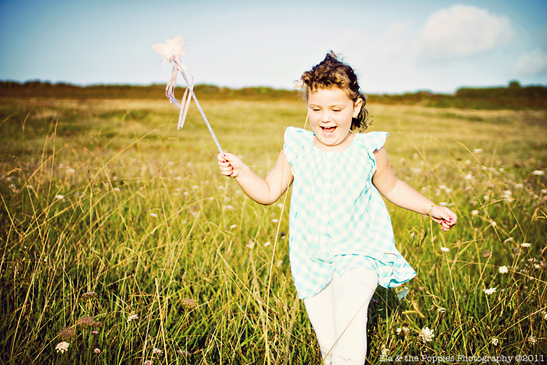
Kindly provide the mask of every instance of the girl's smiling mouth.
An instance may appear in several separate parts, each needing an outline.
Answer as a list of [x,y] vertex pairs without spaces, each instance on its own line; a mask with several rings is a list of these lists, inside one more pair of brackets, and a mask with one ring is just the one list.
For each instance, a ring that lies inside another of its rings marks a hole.
[[323,132],[326,136],[331,136],[333,135],[337,128],[336,126],[322,126],[320,127]]

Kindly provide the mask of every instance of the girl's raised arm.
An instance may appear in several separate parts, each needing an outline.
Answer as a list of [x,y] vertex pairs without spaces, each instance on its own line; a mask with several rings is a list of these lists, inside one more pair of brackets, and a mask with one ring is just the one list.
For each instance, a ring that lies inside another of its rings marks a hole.
[[292,182],[293,178],[290,165],[284,152],[285,151],[281,151],[273,168],[264,179],[257,175],[239,158],[235,155],[229,153],[217,154],[219,167],[223,175],[234,177],[246,195],[258,203],[265,205],[271,204],[278,200],[280,196],[284,193]]
[[433,221],[441,224],[444,230],[450,229],[457,221],[457,215],[447,208],[435,205],[432,201],[428,199],[404,182],[398,179],[394,174],[388,162],[388,155],[383,147],[373,153],[376,159],[377,169],[373,177],[373,183],[382,195],[390,201],[400,207],[419,213],[430,216]]

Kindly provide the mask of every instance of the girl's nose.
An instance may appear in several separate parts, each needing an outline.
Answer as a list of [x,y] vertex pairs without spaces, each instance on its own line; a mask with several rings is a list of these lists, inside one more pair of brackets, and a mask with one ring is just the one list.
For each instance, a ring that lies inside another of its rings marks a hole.
[[327,122],[331,121],[331,117],[330,112],[329,114],[326,110],[325,112],[323,112],[321,117],[321,121],[326,122]]

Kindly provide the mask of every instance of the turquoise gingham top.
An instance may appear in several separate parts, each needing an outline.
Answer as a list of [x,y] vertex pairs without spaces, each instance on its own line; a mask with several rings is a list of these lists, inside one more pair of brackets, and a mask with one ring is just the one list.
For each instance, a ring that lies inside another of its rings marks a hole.
[[303,299],[315,296],[330,283],[335,272],[341,275],[348,270],[364,266],[376,272],[379,278],[379,284],[385,288],[397,286],[413,278],[417,274],[396,249],[390,217],[382,197],[372,182],[373,175],[376,170],[376,163],[373,152],[382,147],[389,133],[383,132],[371,132],[364,134],[355,134],[355,138],[347,149],[338,153],[321,151],[313,145],[314,133],[306,130],[290,127],[285,132],[284,152],[290,164],[294,179],[292,191],[290,214],[290,238],[289,242],[291,269],[299,298]]

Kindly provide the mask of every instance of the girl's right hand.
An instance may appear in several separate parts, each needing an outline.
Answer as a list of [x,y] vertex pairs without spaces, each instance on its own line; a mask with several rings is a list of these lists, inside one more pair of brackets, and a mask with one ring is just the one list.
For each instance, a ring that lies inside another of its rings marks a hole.
[[238,177],[246,166],[239,157],[235,155],[225,152],[225,153],[217,155],[218,163],[221,173],[226,176],[234,177]]
[[434,205],[431,209],[429,215],[432,220],[436,223],[440,224],[443,231],[449,231],[453,226],[457,224],[457,215],[448,208],[442,206]]

